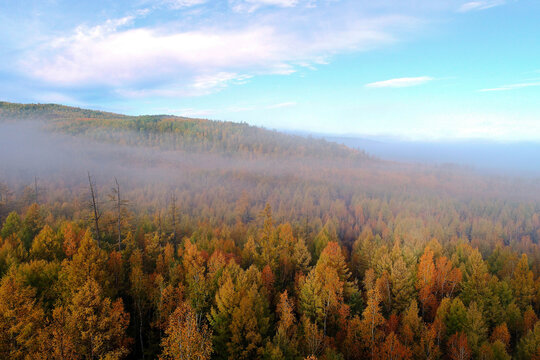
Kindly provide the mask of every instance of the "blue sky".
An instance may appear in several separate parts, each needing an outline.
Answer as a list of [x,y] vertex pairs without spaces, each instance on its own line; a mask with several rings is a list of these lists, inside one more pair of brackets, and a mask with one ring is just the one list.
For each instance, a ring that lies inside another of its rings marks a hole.
[[540,2],[506,0],[351,0],[134,0],[128,1],[0,0],[0,99],[15,102],[51,102],[131,114],[172,114],[243,122],[278,129],[361,135],[391,135],[411,139],[490,139],[503,141],[540,140]]

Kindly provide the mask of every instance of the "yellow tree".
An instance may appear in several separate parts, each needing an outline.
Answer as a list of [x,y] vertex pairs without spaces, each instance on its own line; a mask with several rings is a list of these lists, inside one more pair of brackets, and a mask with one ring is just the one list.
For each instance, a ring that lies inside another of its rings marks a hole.
[[514,294],[517,301],[516,302],[519,307],[523,311],[531,304],[535,294],[535,286],[533,273],[529,269],[528,259],[526,254],[523,254],[522,257],[518,263],[513,275],[511,283]]
[[54,233],[52,229],[46,224],[43,228],[34,239],[30,250],[30,254],[33,258],[37,259],[41,259],[51,261],[58,259],[61,255],[62,251],[62,246],[58,238]]
[[435,266],[433,260],[433,251],[428,248],[427,247],[420,259],[418,266],[416,287],[419,292],[419,299],[421,304],[422,316],[423,318],[428,310],[432,310],[433,307],[436,301],[433,291],[435,276]]
[[293,310],[293,305],[291,300],[289,299],[287,291],[285,291],[280,296],[276,311],[279,319],[277,324],[276,333],[272,342],[268,344],[266,352],[272,359],[287,359],[296,357],[298,345],[296,319]]
[[361,324],[361,335],[365,345],[372,359],[373,359],[378,341],[380,340],[382,336],[381,327],[384,325],[385,321],[384,317],[380,314],[380,295],[376,287],[368,292],[367,306],[363,312]]
[[211,310],[209,317],[210,323],[214,330],[214,342],[216,353],[219,358],[240,359],[256,358],[263,355],[266,337],[270,324],[270,320],[266,292],[262,284],[261,275],[255,265],[244,271],[236,263],[230,263],[224,270],[220,287],[215,296],[215,305]]
[[209,360],[212,353],[212,332],[205,323],[200,323],[197,319],[196,314],[188,303],[181,303],[168,319],[168,326],[165,332],[165,336],[162,341],[162,346],[163,350],[160,356],[160,360]]
[[70,332],[74,347],[78,357],[92,359],[105,359],[112,360],[121,359],[127,355],[130,341],[126,335],[126,330],[129,323],[129,315],[124,310],[123,304],[120,299],[114,302],[103,296],[101,288],[97,282],[90,278],[74,295],[71,304],[67,307],[66,325]]
[[34,301],[35,292],[30,288],[18,283],[13,275],[7,275],[2,280],[0,284],[0,358],[5,359],[26,359],[39,354],[39,331],[43,324],[43,310]]

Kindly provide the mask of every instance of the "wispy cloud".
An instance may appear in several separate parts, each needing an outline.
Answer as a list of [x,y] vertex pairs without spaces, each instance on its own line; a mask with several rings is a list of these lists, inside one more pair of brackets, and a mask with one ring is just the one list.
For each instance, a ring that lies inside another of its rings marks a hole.
[[523,88],[540,86],[540,80],[539,82],[535,82],[521,83],[505,85],[499,87],[493,88],[489,88],[478,90],[481,92],[505,91],[514,90]]
[[435,79],[428,76],[421,76],[419,77],[409,77],[397,78],[381,81],[369,83],[365,85],[365,87],[372,88],[384,88],[388,87],[393,88],[410,87],[424,84]]
[[294,7],[298,5],[300,1],[306,1],[304,0],[228,0],[231,4],[233,10],[239,12],[252,12],[262,7],[269,6],[283,7],[285,8],[290,7]]
[[169,6],[174,9],[179,9],[187,7],[190,7],[203,4],[208,0],[164,0],[163,3]]
[[[324,24],[323,29],[313,25],[301,31],[291,28],[292,24],[280,24],[269,21],[263,24],[238,24],[234,27],[199,27],[193,30],[177,30],[178,26],[135,27],[136,15],[118,19],[113,19],[94,27],[79,27],[70,35],[54,38],[40,47],[29,52],[19,64],[22,71],[41,81],[63,87],[104,86],[116,89],[118,93],[137,94],[142,87],[146,92],[165,86],[171,94],[188,93],[190,88],[202,94],[221,89],[231,84],[241,84],[251,77],[262,74],[291,75],[299,69],[326,63],[328,58],[337,53],[366,50],[396,41],[392,33],[397,29],[406,28],[415,23],[415,19],[402,16],[391,16],[360,19],[344,22],[335,21]],[[171,92],[172,87],[181,90]]]
[[505,0],[484,0],[482,1],[473,1],[462,4],[458,9],[458,12],[466,12],[484,10],[505,4]]

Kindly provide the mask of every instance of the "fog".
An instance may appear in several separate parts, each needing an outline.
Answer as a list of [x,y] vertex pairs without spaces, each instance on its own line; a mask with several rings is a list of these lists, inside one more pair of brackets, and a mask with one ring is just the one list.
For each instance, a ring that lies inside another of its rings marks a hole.
[[354,137],[326,135],[316,135],[331,141],[341,143],[350,147],[362,149],[379,158],[398,161],[433,164],[454,164],[467,167],[489,173],[514,176],[525,176],[540,177],[540,142],[500,142],[483,140],[441,141],[408,141],[385,137]]
[[[465,168],[450,166],[400,163],[375,159],[320,158],[303,155],[298,157],[281,155],[227,154],[162,149],[155,147],[120,145],[91,139],[83,135],[74,136],[50,131],[43,121],[14,121],[0,123],[0,180],[20,192],[37,178],[47,200],[66,201],[71,196],[88,197],[88,171],[99,188],[109,191],[116,177],[127,194],[145,203],[163,201],[164,194],[171,190],[185,192],[186,197],[209,196],[214,201],[233,202],[244,193],[248,192],[253,200],[262,203],[272,199],[278,204],[295,209],[301,208],[303,199],[316,193],[317,201],[343,199],[347,201],[359,194],[376,195],[398,193],[404,196],[447,195],[469,199],[473,196],[482,196],[531,200],[540,198],[540,187],[537,179],[518,179],[514,177],[487,177]],[[391,159],[419,160],[415,158],[405,158],[405,151],[398,156],[386,156]],[[390,146],[382,149],[391,155]],[[381,149],[376,155],[384,155]],[[352,146],[351,142],[341,141]]]

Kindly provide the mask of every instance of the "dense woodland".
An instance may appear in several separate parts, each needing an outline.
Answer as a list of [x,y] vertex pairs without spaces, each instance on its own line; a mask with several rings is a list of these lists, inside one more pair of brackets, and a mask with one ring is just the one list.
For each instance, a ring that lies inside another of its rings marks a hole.
[[50,144],[62,143],[73,152],[68,157],[62,147],[51,150],[45,167],[36,153],[23,153],[14,143],[0,155],[0,359],[540,359],[540,185],[537,179],[486,176],[470,169],[390,163],[330,142],[290,136],[242,124],[164,116],[132,117],[53,105],[27,105],[0,103],[0,133],[5,129],[37,129],[39,137],[50,136]]

